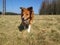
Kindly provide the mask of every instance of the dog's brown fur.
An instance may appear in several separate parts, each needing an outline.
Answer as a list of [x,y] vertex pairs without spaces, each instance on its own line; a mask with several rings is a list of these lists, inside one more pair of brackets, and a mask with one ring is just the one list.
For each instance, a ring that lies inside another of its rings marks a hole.
[[31,25],[33,21],[34,16],[34,12],[32,7],[26,8],[20,7],[21,11],[21,13],[22,25],[24,26],[28,24],[29,25]]

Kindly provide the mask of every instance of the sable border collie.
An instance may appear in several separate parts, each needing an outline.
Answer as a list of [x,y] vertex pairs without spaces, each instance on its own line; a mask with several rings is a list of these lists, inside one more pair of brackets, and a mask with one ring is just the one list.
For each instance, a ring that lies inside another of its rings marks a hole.
[[21,11],[21,16],[22,24],[25,30],[27,25],[28,27],[28,32],[30,32],[30,29],[33,22],[34,14],[33,7],[30,7],[26,8],[20,7]]

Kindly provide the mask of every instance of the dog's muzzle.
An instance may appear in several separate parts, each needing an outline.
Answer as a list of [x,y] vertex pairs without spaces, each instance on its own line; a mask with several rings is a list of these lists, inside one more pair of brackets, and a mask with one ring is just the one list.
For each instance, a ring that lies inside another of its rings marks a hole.
[[25,24],[29,24],[29,20],[27,19],[22,18],[22,20]]

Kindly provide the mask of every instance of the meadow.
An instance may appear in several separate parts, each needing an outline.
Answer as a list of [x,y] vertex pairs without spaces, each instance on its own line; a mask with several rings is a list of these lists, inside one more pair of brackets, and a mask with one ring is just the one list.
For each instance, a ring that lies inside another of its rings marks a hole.
[[20,24],[21,24],[21,20],[20,15],[14,15],[16,16],[12,15],[0,15],[0,45],[60,45],[60,15],[42,15],[38,16],[40,15],[35,15],[34,22],[32,25],[31,32],[29,33],[28,34],[27,30],[22,30],[22,32],[19,28]]

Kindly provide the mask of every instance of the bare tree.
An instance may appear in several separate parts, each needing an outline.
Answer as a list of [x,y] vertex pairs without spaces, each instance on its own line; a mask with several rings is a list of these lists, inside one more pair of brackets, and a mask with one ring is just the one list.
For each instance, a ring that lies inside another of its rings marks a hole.
[[3,10],[2,14],[5,15],[6,11],[6,0],[3,0]]
[[[43,7],[43,6],[46,8],[41,8],[41,10],[39,11],[39,14],[50,14],[51,15],[51,14],[54,14],[55,15],[55,14],[60,14],[60,0],[48,0],[49,3],[47,3],[47,1],[46,2],[44,1],[44,3],[42,3],[42,7]],[[44,5],[46,5],[45,7]],[[45,4],[43,5],[43,4]],[[44,10],[44,11],[43,11]]]

